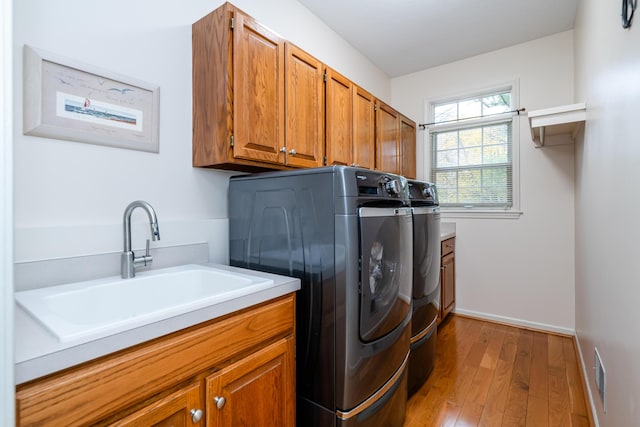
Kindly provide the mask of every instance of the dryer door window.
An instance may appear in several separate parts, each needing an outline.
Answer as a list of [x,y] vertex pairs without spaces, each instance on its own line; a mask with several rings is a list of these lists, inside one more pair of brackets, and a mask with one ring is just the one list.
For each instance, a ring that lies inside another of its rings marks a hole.
[[412,218],[410,208],[359,208],[360,255],[361,262],[360,283],[360,336],[363,341],[372,341],[389,333],[403,321],[410,309],[411,298],[413,249],[412,244]]

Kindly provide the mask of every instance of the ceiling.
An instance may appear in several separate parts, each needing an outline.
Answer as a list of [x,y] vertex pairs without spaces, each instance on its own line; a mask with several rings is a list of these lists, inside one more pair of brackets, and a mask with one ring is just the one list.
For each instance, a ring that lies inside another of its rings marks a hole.
[[392,78],[396,77],[560,32],[572,29],[579,0],[355,0],[298,0],[306,7]]

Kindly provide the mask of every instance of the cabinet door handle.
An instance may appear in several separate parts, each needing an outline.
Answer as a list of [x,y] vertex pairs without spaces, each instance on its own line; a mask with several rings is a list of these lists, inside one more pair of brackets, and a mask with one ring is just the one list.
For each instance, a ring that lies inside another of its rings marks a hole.
[[190,413],[192,418],[192,422],[195,423],[197,423],[202,419],[203,411],[199,409],[191,409]]
[[286,147],[281,147],[279,151],[283,153],[286,153]]
[[294,155],[296,154],[296,150],[295,149],[291,149],[289,152],[289,154]]
[[226,399],[223,397],[219,397],[217,396],[213,398],[213,399],[218,409],[222,409],[224,406],[226,402]]

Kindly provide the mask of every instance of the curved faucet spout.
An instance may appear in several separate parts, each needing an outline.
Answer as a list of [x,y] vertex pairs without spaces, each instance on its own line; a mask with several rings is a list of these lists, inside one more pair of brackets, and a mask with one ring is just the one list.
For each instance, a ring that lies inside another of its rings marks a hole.
[[136,258],[131,248],[131,217],[134,210],[139,207],[145,210],[149,218],[152,241],[160,240],[159,228],[156,214],[152,206],[148,203],[144,201],[139,200],[131,203],[126,207],[123,217],[124,251],[121,257],[121,274],[122,278],[130,278],[135,276],[135,266],[141,264],[147,265],[152,262],[152,258],[149,254],[149,246],[147,240],[147,251],[145,256]]

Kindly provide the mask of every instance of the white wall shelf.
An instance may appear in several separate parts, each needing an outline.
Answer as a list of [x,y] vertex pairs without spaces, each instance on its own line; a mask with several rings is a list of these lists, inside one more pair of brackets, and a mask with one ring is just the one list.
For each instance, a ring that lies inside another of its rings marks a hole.
[[550,137],[563,135],[571,138],[572,143],[583,125],[586,118],[586,107],[584,103],[575,104],[533,111],[528,111],[528,116],[532,139],[537,147],[543,147],[545,143]]

